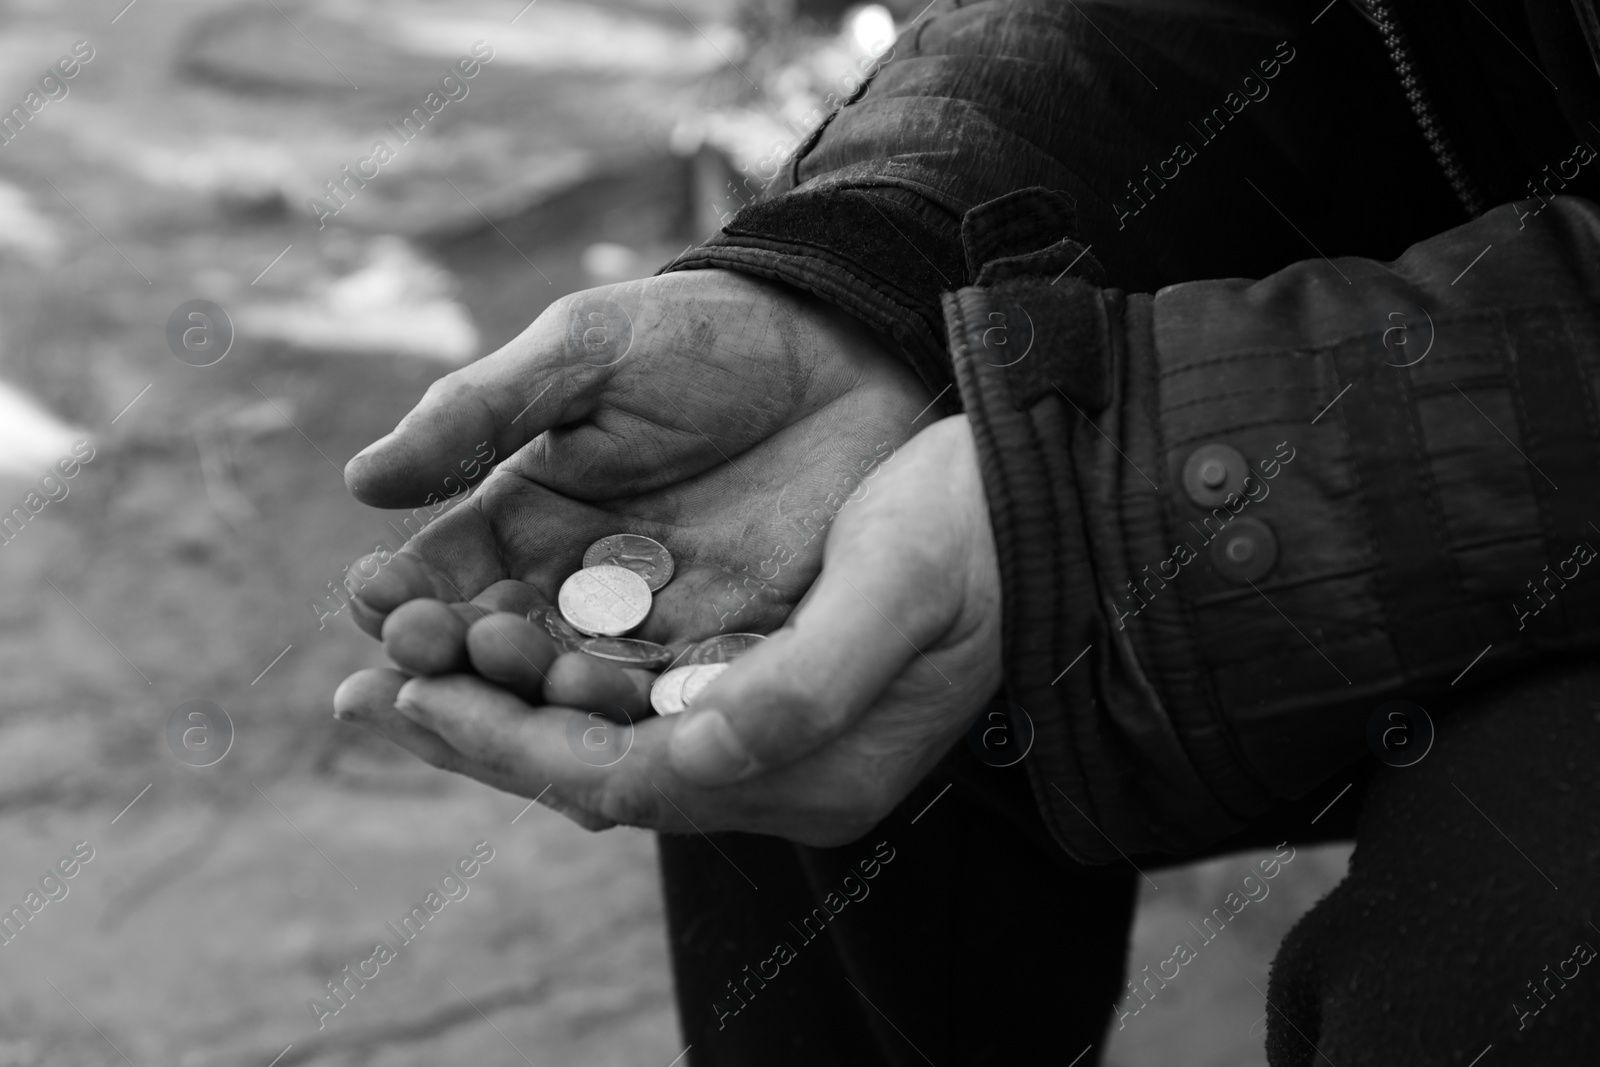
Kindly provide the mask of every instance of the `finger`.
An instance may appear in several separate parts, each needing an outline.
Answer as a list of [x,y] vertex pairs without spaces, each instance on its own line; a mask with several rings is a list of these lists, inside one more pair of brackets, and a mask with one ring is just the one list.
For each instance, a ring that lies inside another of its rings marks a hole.
[[[818,612],[814,606],[808,618],[820,622],[831,617],[835,624],[830,634],[787,628],[739,660],[700,694],[696,708],[676,718],[669,750],[673,768],[687,780],[703,786],[728,785],[795,761],[843,733],[902,669],[915,650],[848,625],[852,617],[844,611]],[[856,644],[847,643],[846,632],[856,634]]]
[[[696,709],[676,720],[670,750],[673,767],[688,780],[707,786],[728,784],[800,758],[843,733],[910,664],[951,627],[960,603],[950,590],[957,580],[947,569],[949,539],[960,535],[925,520],[928,515],[957,514],[929,497],[947,482],[964,478],[967,472],[938,452],[884,480],[875,494],[845,507],[830,534],[821,571],[802,610],[792,615],[788,625],[735,663],[696,698]],[[932,685],[954,684],[934,673]]]
[[533,585],[514,579],[506,579],[495,583],[472,598],[472,604],[490,613],[501,612],[510,613],[525,617],[531,610],[550,606],[548,599]]
[[335,718],[370,729],[437,768],[477,779],[495,788],[534,799],[592,831],[610,828],[617,823],[575,806],[549,788],[541,786],[535,794],[529,783],[495,773],[465,757],[436,734],[401,714],[395,707],[397,695],[408,678],[403,673],[388,669],[369,669],[350,676],[335,692]]
[[600,712],[617,721],[633,722],[646,715],[649,708],[649,687],[654,676],[651,672],[624,668],[580,652],[562,654],[550,665],[543,695],[545,703]]
[[548,668],[558,655],[554,642],[541,627],[519,614],[497,611],[475,622],[467,631],[466,646],[471,666],[479,675],[504,687],[531,704],[542,703]]
[[345,588],[351,595],[352,620],[366,633],[381,640],[383,623],[390,612],[413,599],[430,598],[448,602],[460,601],[461,596],[455,583],[413,553],[405,551],[394,553],[381,551],[361,557],[348,568],[344,582]]
[[363,726],[376,732],[435,767],[458,772],[464,761],[442,738],[399,714],[395,709],[397,695],[409,676],[387,667],[359,671],[341,683],[334,695],[334,716],[341,721]]
[[[401,714],[445,739],[451,747],[492,772],[533,786],[542,782],[578,808],[614,822],[664,829],[690,829],[686,819],[666,804],[651,783],[656,778],[672,789],[675,778],[664,764],[665,735],[651,719],[639,725],[615,727],[624,736],[619,758],[586,759],[577,748],[586,732],[597,726],[585,713],[560,707],[533,708],[504,690],[470,675],[452,675],[439,678],[414,678],[403,686],[396,703]],[[690,801],[680,793],[679,804]]]
[[548,784],[552,782],[551,766],[562,742],[559,733],[566,714],[556,709],[536,709],[507,691],[470,675],[455,674],[437,678],[413,678],[398,692],[395,706],[407,719],[445,739],[457,751],[502,775]]
[[352,598],[350,605],[352,620],[358,628],[368,635],[381,641],[381,635],[382,625],[386,615],[366,605],[359,599]]
[[450,603],[447,606],[452,613],[462,620],[468,628],[475,622],[493,613],[491,609],[478,604],[476,600]]
[[541,805],[557,812],[586,830],[596,832],[616,827],[618,823],[601,815],[587,810],[571,802],[552,788],[548,788],[532,798]]
[[424,598],[409,601],[391,612],[383,622],[381,633],[386,653],[396,665],[413,674],[436,675],[451,673],[465,668],[467,664],[466,637],[469,625],[462,613],[438,600]]
[[366,447],[345,465],[346,484],[357,499],[375,507],[412,507],[432,494],[447,496],[481,478],[491,465],[510,455],[547,428],[585,416],[609,368],[585,363],[577,297],[556,302],[518,337],[497,351],[433,383],[416,406],[390,434]]
[[438,597],[438,591],[428,573],[428,568],[413,554],[404,551],[390,554],[384,559],[385,553],[371,553],[355,561],[346,572],[345,587],[362,603],[372,609],[381,616],[408,601],[420,597]]

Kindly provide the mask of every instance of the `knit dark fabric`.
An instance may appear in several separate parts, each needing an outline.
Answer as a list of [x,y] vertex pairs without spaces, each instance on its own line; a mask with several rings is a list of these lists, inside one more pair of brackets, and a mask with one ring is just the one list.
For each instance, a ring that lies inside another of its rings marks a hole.
[[1600,665],[1565,663],[1545,674],[1488,690],[1455,708],[1428,755],[1413,767],[1382,769],[1370,783],[1348,877],[1296,925],[1279,950],[1269,985],[1268,1058],[1273,1067],[1393,1067],[1464,1067],[1483,1054],[1482,1064],[1590,1067],[1600,1058],[1600,787]]

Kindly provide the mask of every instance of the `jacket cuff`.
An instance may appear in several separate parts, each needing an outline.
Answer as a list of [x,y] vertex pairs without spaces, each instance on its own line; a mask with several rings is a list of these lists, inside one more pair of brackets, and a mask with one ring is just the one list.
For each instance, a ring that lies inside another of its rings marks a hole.
[[1600,647],[1600,584],[1584,574],[1600,540],[1593,476],[1600,467],[1600,209],[1561,197],[1540,219],[1512,204],[1415,246],[1392,264],[1356,259],[1299,262],[1265,279],[1194,282],[1135,297],[1029,268],[1027,257],[944,299],[953,367],[975,438],[1001,564],[1006,689],[1034,724],[1030,774],[1038,801],[1061,845],[1086,863],[1146,852],[1190,853],[1235,832],[1282,800],[1300,797],[1370,750],[1382,757],[1383,703],[1401,696],[1439,714],[1473,687]]
[[[1113,622],[1095,560],[1106,549],[1092,533],[1093,492],[1085,492],[1086,469],[1098,464],[1105,445],[1141,428],[1123,425],[1119,411],[1144,409],[1143,393],[1152,383],[1128,374],[1127,342],[1149,337],[1151,299],[1098,289],[1084,280],[1025,274],[1025,259],[1007,276],[945,296],[944,305],[956,378],[974,435],[999,558],[1002,582],[1004,673],[1009,701],[1030,718],[1034,740],[1028,764],[1036,800],[1059,844],[1080,863],[1104,864],[1133,853],[1188,851],[1203,837],[1219,837],[1245,825],[1217,799],[1214,783],[1248,778],[1224,747],[1214,746],[1209,769],[1196,764],[1194,738],[1184,738],[1144,670],[1128,635]],[[1105,471],[1122,492],[1141,476],[1126,467]]]
[[[1007,262],[1038,251],[1040,233],[1071,235],[1076,225],[1074,201],[1065,193],[1032,186],[961,213],[914,178],[861,173],[819,181],[743,209],[708,242],[681,255],[661,271],[713,268],[730,269],[794,285],[844,310],[881,334],[935,394],[953,383],[939,294],[969,284],[985,266],[1004,272]],[[1053,246],[1048,260],[1095,277],[1100,265],[1069,236]]]

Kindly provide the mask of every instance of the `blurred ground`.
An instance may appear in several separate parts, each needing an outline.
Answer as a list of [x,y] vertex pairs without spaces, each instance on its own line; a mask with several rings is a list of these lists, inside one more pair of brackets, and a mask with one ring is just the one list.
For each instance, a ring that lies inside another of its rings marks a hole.
[[[1149,1003],[1125,987],[1111,1026],[1104,1067],[1155,1067],[1176,1063],[1188,1067],[1265,1067],[1264,1040],[1269,964],[1278,945],[1293,923],[1344,876],[1351,848],[1346,844],[1297,848],[1272,880],[1262,880],[1259,863],[1274,856],[1272,851],[1242,853],[1184,867],[1146,872],[1128,955],[1128,980],[1157,976],[1153,983],[1140,986]],[[1218,907],[1230,912],[1224,901],[1237,892],[1239,912],[1207,943],[1205,921]],[[1167,960],[1189,958],[1174,951],[1183,942],[1196,957],[1176,967],[1178,976],[1164,986],[1159,977],[1175,970]]]
[[[96,857],[0,956],[0,1066],[271,1062],[382,1065],[521,1061],[579,1064],[666,1064],[678,1053],[650,837],[627,829],[590,837],[540,807],[433,771],[330,719],[330,692],[349,671],[381,661],[375,646],[339,617],[320,630],[312,604],[352,558],[395,534],[384,516],[348,499],[338,468],[391,425],[438,375],[505,342],[561,293],[650,271],[713,226],[718,213],[682,142],[768,134],[727,64],[749,47],[734,0],[240,3],[17,0],[0,6],[0,104],[10,108],[75,41],[89,40],[95,56],[0,154],[0,509],[10,509],[78,438],[92,440],[96,456],[0,554],[0,902],[12,900],[79,839]],[[1341,851],[1297,859],[1268,901],[1117,1039],[1111,1062],[1260,1063],[1258,986],[1277,936],[1339,874]],[[306,1003],[481,838],[497,856],[406,952],[319,1033]],[[496,57],[320,231],[305,202],[382,138],[480,38]],[[1171,928],[1216,906],[1247,861],[1158,875],[1131,950],[1136,967],[1170,955]],[[197,698],[221,704],[237,731],[225,760],[207,769],[180,764],[163,740],[170,710]],[[231,352],[214,367],[189,367],[167,350],[167,317],[194,298],[219,303],[240,328]]]

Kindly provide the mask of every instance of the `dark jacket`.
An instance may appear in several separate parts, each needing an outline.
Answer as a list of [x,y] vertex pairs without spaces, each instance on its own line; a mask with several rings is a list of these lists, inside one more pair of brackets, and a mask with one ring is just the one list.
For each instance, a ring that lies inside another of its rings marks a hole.
[[1465,687],[1593,649],[1600,636],[1600,566],[1586,566],[1600,539],[1600,438],[1596,388],[1600,357],[1600,214],[1586,198],[1600,192],[1599,23],[1588,0],[1399,3],[1277,4],[1236,0],[940,1],[899,40],[881,74],[802,147],[763,199],[669,268],[730,267],[805,287],[872,324],[974,428],[1001,560],[1006,688],[1038,731],[1029,762],[1037,800],[1062,846],[1084,862],[1109,862],[1123,853],[1195,851],[1314,786],[1366,751],[1368,718],[1386,700],[1403,696],[1439,710]]

